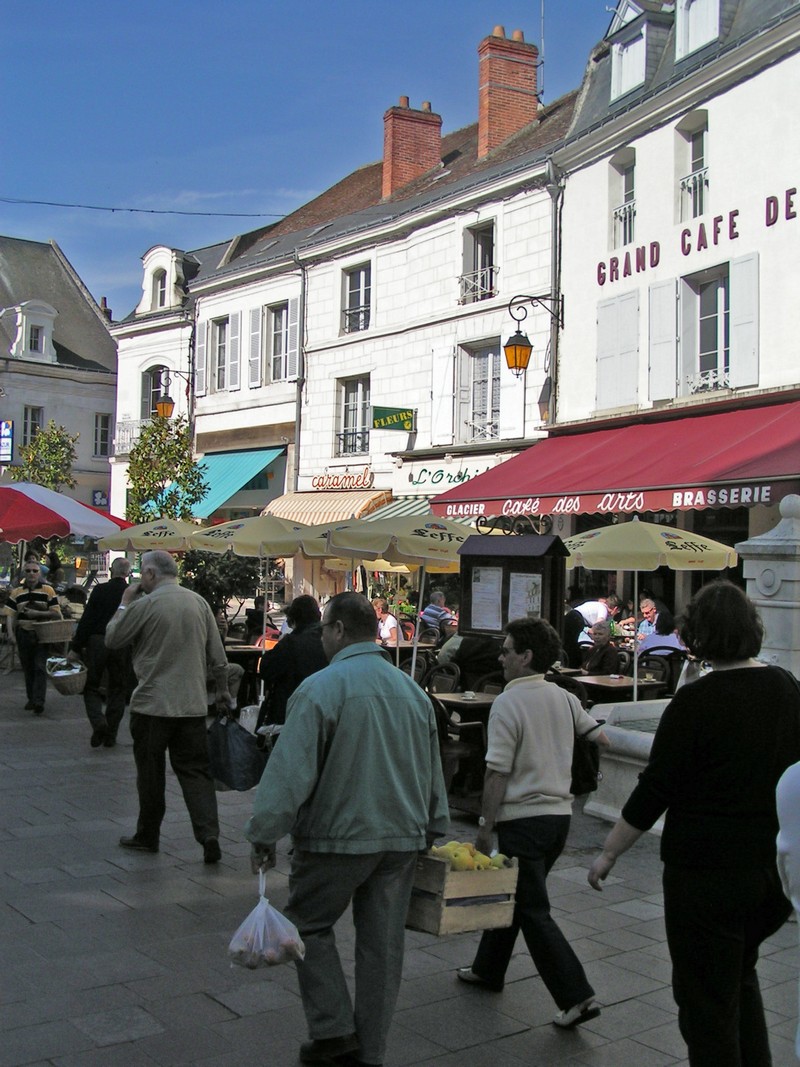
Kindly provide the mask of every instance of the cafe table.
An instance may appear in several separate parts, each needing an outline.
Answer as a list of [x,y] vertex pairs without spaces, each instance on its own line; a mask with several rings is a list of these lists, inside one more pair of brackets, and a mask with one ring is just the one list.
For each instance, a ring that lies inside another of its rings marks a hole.
[[[627,676],[593,675],[583,675],[578,679],[586,688],[591,699],[595,702],[604,702],[610,699],[628,701],[633,699],[634,678]],[[651,699],[655,697],[666,688],[666,683],[639,677],[637,685],[638,697],[642,699]]]
[[243,667],[244,673],[240,687],[237,701],[240,708],[258,702],[258,668],[265,649],[259,645],[232,645],[226,644],[225,651],[228,661]]

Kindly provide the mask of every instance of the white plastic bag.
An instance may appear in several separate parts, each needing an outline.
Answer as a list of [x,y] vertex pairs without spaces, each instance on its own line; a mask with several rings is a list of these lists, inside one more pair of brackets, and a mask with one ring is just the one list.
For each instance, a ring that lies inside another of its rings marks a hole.
[[255,734],[257,721],[260,710],[260,704],[244,706],[240,711],[238,721],[250,734]]
[[265,896],[266,880],[264,872],[259,872],[259,902],[234,934],[229,946],[228,952],[234,964],[253,969],[264,966],[273,966],[294,960],[302,960],[305,955],[305,948],[296,927],[269,903]]

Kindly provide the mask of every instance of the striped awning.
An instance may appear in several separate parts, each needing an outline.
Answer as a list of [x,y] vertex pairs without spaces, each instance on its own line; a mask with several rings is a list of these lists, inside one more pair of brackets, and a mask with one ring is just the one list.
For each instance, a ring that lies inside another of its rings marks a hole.
[[317,525],[332,522],[341,522],[351,518],[363,518],[391,501],[391,491],[353,490],[351,491],[321,491],[288,493],[270,502],[264,509],[264,514],[272,514],[284,519],[309,525]]
[[430,501],[432,497],[424,495],[397,497],[390,502],[380,507],[367,516],[368,521],[400,517],[408,515],[431,515]]

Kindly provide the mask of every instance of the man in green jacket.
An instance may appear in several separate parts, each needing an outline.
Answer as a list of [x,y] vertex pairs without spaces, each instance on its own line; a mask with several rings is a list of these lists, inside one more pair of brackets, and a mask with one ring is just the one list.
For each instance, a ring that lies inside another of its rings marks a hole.
[[[341,593],[326,605],[322,623],[324,648],[331,664],[305,680],[290,699],[286,723],[257,790],[253,815],[246,827],[256,866],[274,866],[275,842],[291,831],[294,847],[286,913],[298,927],[307,954],[297,970],[311,1040],[301,1045],[300,1058],[303,1063],[381,1064],[401,979],[405,921],[418,852],[447,831],[449,817],[434,714],[428,697],[411,678],[393,667],[376,643],[377,620],[370,602],[360,593]],[[356,938],[356,994],[353,1008],[336,946],[333,927],[352,901]]]

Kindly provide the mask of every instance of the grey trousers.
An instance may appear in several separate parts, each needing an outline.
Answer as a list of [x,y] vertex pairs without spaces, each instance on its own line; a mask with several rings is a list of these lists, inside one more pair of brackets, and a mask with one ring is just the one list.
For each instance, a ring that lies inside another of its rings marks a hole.
[[[305,960],[297,965],[299,984],[311,1039],[333,1038],[356,1033],[360,1047],[359,1058],[366,1064],[383,1064],[386,1041],[401,981],[404,949],[404,928],[417,856],[417,852],[389,852],[361,855],[314,853],[294,850],[290,878],[290,893],[286,913],[298,928],[306,948]],[[352,901],[355,930],[355,1009],[353,1007],[336,944],[334,926]]]

